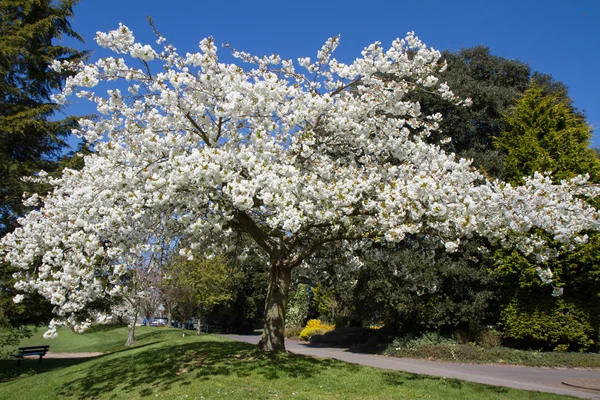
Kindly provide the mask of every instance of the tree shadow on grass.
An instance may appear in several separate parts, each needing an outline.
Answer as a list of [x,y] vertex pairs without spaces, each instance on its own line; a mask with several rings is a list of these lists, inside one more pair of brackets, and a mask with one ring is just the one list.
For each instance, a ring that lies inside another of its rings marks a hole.
[[58,392],[59,396],[81,398],[112,397],[111,395],[137,395],[145,396],[151,394],[154,390],[167,391],[175,385],[184,386],[189,385],[192,380],[208,380],[217,376],[246,377],[252,375],[258,375],[270,380],[282,377],[304,379],[317,375],[325,368],[347,368],[353,371],[361,367],[350,364],[345,364],[335,360],[321,359],[287,353],[273,354],[260,352],[253,346],[245,343],[220,341],[206,341],[193,343],[168,345],[147,349],[118,357],[103,357],[97,360],[94,366],[86,369],[75,379],[63,385]]
[[0,360],[0,383],[10,381],[29,376],[75,365],[88,361],[94,357],[87,357],[85,358],[64,358],[50,359],[44,358],[40,364],[37,358],[33,359],[26,358],[21,361],[19,366],[16,360]]
[[385,371],[383,374],[383,379],[387,384],[395,386],[405,385],[407,382],[418,381],[423,385],[432,384],[441,384],[448,389],[469,391],[474,389],[480,392],[482,398],[488,398],[492,394],[501,394],[508,395],[510,389],[505,387],[487,385],[471,382],[463,381],[456,379],[426,375],[413,374],[399,371]]
[[[364,367],[331,359],[322,359],[288,353],[264,354],[248,343],[206,340],[202,342],[184,343],[174,343],[164,342],[158,346],[130,349],[97,358],[88,367],[74,373],[68,382],[57,388],[57,395],[62,398],[103,398],[148,396],[156,392],[162,392],[185,387],[199,381],[206,381],[209,386],[212,379],[220,377],[242,378],[255,377],[266,380],[287,379],[303,380],[317,377],[327,370],[334,369],[347,375],[358,374]],[[383,376],[381,382],[384,386],[399,387],[418,387],[427,392],[429,386],[439,388],[439,382],[450,391],[471,392],[476,385],[483,398],[493,394],[504,394],[508,389],[468,383],[456,380],[391,371],[382,371]]]

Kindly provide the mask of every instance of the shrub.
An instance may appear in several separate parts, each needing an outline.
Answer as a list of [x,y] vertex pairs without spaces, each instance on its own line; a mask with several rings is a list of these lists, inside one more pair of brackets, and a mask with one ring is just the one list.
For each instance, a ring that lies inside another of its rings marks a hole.
[[302,327],[307,317],[310,303],[309,286],[305,284],[299,284],[294,292],[289,296],[288,307],[286,314],[285,328],[288,329]]
[[307,322],[306,326],[300,333],[299,338],[305,341],[309,341],[312,336],[319,334],[323,334],[327,332],[331,331],[335,329],[335,325],[330,325],[322,324],[320,320],[312,319]]
[[438,345],[453,345],[457,344],[457,340],[447,337],[443,336],[436,332],[429,332],[417,337],[410,335],[404,337],[395,339],[390,346],[398,349],[403,348],[412,349],[423,346]]
[[336,323],[336,329],[317,336],[312,336],[311,343],[324,343],[336,346],[348,346],[365,343],[371,338],[377,335],[379,333],[368,328],[350,327],[346,327],[338,328]]
[[298,337],[304,328],[298,327],[294,328],[286,328],[285,331],[285,337],[287,338]]
[[501,324],[505,338],[509,339],[519,346],[546,349],[553,349],[557,351],[577,350],[584,351],[594,344],[594,330],[591,324],[589,315],[580,309],[574,303],[569,303],[561,299],[557,299],[551,303],[539,304],[524,304],[524,302],[514,301],[507,306],[501,313]]
[[498,347],[502,344],[502,335],[498,332],[492,329],[484,329],[480,331],[477,337],[477,344],[484,348],[488,349]]

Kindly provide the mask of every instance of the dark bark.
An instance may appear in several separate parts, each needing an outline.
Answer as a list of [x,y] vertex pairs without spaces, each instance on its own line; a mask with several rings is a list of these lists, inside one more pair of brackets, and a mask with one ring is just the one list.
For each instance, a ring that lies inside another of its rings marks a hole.
[[199,336],[200,336],[201,332],[202,320],[202,315],[199,315],[196,319],[196,335]]

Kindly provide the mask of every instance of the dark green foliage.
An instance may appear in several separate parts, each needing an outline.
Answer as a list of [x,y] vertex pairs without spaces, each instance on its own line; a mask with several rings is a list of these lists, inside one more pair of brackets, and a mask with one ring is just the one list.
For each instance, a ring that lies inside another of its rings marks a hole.
[[568,302],[561,298],[543,297],[538,297],[533,298],[517,299],[503,309],[500,320],[505,339],[509,339],[513,343],[525,348],[533,348],[560,351],[585,351],[595,344],[594,329],[590,321],[590,315],[576,305]]
[[[16,228],[17,218],[27,212],[22,203],[24,193],[43,192],[47,189],[20,179],[25,176],[32,176],[42,169],[50,172],[57,171],[66,160],[61,163],[58,159],[66,145],[64,140],[76,125],[76,118],[70,117],[61,120],[54,118],[61,108],[50,101],[51,94],[61,88],[67,74],[51,71],[47,66],[54,60],[78,60],[85,57],[85,53],[55,43],[64,36],[82,40],[71,28],[69,20],[73,15],[73,10],[76,0],[55,1],[47,0],[0,0],[0,237]],[[3,264],[0,271],[0,340],[11,340],[22,336],[28,332],[18,327],[25,323],[38,324],[46,322],[50,315],[50,305],[38,296],[28,296],[24,303],[17,305],[11,301],[14,295],[12,269]]]
[[326,344],[334,346],[353,346],[362,344],[374,338],[378,340],[385,336],[377,330],[367,328],[353,327],[336,327],[336,329],[325,333],[321,335],[312,336],[310,340],[311,343],[317,343]]
[[250,257],[239,266],[240,273],[240,277],[235,283],[233,289],[234,293],[234,297],[232,301],[225,304],[218,304],[207,316],[207,320],[209,324],[214,324],[220,326],[226,332],[245,333],[250,333],[259,326],[262,327],[261,323],[264,313],[265,300],[266,296],[269,273],[267,269],[267,265],[260,258]]
[[488,273],[489,258],[480,251],[484,243],[475,238],[464,245],[461,253],[449,254],[443,249],[437,247],[435,241],[421,237],[406,241],[403,248],[392,249],[396,254],[395,262],[379,262],[369,263],[361,268],[355,290],[357,312],[363,321],[384,322],[387,330],[395,331],[394,335],[410,333],[414,334],[429,330],[440,330],[444,332],[452,332],[457,330],[476,331],[477,327],[493,323],[498,304],[498,286],[495,278]]
[[589,173],[592,181],[597,183],[600,179],[600,161],[593,150],[589,148],[591,137],[591,130],[584,118],[572,109],[571,102],[565,91],[560,89],[546,90],[535,81],[505,116],[507,127],[495,141],[496,147],[504,152],[509,181],[519,184],[523,182],[522,177],[530,175],[536,171],[543,172],[551,172],[556,181],[571,178],[577,175]]
[[22,181],[20,177],[33,175],[42,169],[49,171],[56,169],[58,165],[55,160],[66,146],[64,140],[76,125],[76,120],[73,116],[62,120],[51,120],[61,107],[49,101],[52,92],[60,89],[67,75],[49,70],[48,65],[54,60],[79,60],[86,54],[52,42],[65,36],[82,40],[71,28],[69,20],[73,15],[72,9],[76,1],[70,0],[55,2],[48,0],[1,0],[0,5],[0,237],[15,228],[17,218],[26,211],[21,204],[23,193],[33,192],[36,188]]
[[504,165],[502,156],[493,146],[494,138],[498,137],[504,129],[503,113],[528,86],[530,77],[530,68],[525,64],[517,60],[509,60],[491,54],[489,48],[482,46],[464,49],[457,53],[444,52],[443,57],[448,63],[447,71],[439,73],[439,80],[447,82],[453,92],[462,98],[471,98],[473,103],[471,107],[458,106],[435,95],[424,93],[418,98],[425,113],[440,112],[444,118],[440,126],[441,134],[436,134],[430,139],[437,142],[442,137],[448,137],[452,140],[444,146],[446,150],[457,153],[461,157],[473,159],[475,165],[493,177],[503,179],[505,175]]

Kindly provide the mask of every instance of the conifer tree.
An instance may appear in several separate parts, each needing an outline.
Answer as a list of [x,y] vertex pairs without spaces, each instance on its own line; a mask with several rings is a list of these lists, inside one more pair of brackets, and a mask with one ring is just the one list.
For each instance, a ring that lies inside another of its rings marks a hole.
[[[55,72],[48,67],[53,60],[67,60],[76,61],[84,58],[87,54],[55,42],[65,37],[83,40],[71,27],[70,20],[73,16],[73,8],[78,0],[0,0],[0,238],[14,229],[18,218],[27,212],[22,203],[24,193],[40,191],[31,183],[23,181],[21,177],[34,175],[41,170],[51,172],[63,165],[68,157],[60,157],[67,146],[65,140],[77,122],[73,116],[61,119],[56,117],[61,108],[49,99],[53,92],[60,90],[67,76],[65,72]],[[0,269],[0,346],[14,342],[27,333],[25,324],[46,322],[50,306],[38,296],[33,296],[23,303],[15,304],[12,300],[14,294],[12,274],[14,270],[4,263]],[[71,160],[72,167],[81,161]]]
[[43,169],[50,172],[58,166],[57,159],[67,146],[64,141],[76,124],[76,118],[56,119],[61,107],[50,100],[51,93],[60,89],[67,76],[65,72],[56,72],[47,67],[55,60],[76,60],[84,58],[86,53],[54,42],[66,37],[83,40],[71,27],[70,20],[73,16],[73,8],[78,0],[64,0],[57,2],[49,0],[0,0],[0,237],[12,230],[16,223],[16,219],[25,212],[22,202],[24,192],[34,192],[29,184],[22,181],[22,177],[32,175]]
[[[505,338],[517,345],[558,350],[578,350],[597,349],[595,341],[600,331],[600,299],[598,295],[600,288],[598,261],[600,257],[600,235],[596,232],[588,232],[589,240],[575,249],[550,260],[546,264],[554,274],[551,284],[542,284],[536,277],[537,266],[512,250],[500,249],[494,254],[500,264],[494,273],[502,280],[504,304],[500,319]],[[564,86],[543,80],[538,80],[534,78],[529,88],[505,116],[507,128],[495,142],[496,147],[504,152],[509,182],[522,185],[523,177],[537,172],[551,172],[553,180],[557,183],[581,174],[589,174],[592,182],[600,182],[600,160],[594,150],[590,148],[591,129],[585,120],[585,116],[574,108]]]
[[574,110],[570,104],[570,100],[564,91],[548,91],[534,80],[529,88],[505,117],[507,128],[495,142],[496,146],[505,153],[505,162],[510,174],[509,180],[515,183],[522,183],[522,177],[538,172],[551,172],[556,182],[581,174],[589,173],[593,182],[600,180],[600,161],[593,150],[589,147],[591,136],[591,129],[582,115]]

